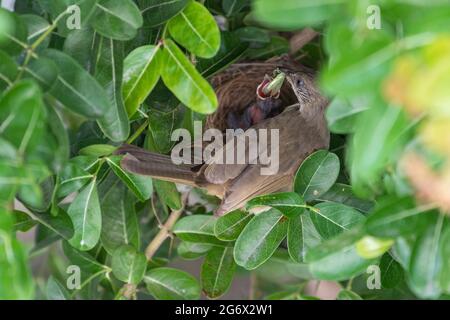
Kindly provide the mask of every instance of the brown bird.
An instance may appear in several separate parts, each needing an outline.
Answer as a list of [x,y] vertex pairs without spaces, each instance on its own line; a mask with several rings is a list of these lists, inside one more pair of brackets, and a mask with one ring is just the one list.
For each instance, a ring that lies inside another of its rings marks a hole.
[[[156,154],[131,145],[124,145],[117,150],[116,154],[125,154],[121,164],[124,169],[134,173],[151,176],[155,178],[189,185],[206,189],[209,194],[215,195],[223,199],[215,215],[223,215],[233,210],[243,207],[247,201],[256,196],[281,191],[291,191],[295,174],[303,160],[313,152],[320,149],[328,149],[330,136],[324,114],[329,101],[321,95],[314,82],[314,76],[304,70],[294,71],[279,68],[285,73],[290,88],[292,89],[298,103],[285,108],[280,114],[253,124],[250,129],[279,129],[279,144],[271,145],[272,141],[268,142],[267,150],[279,153],[279,166],[277,174],[261,175],[262,164],[221,164],[213,158],[201,165],[176,165],[172,163],[170,156]],[[230,147],[231,140],[223,148]],[[260,153],[266,151],[259,149]]]

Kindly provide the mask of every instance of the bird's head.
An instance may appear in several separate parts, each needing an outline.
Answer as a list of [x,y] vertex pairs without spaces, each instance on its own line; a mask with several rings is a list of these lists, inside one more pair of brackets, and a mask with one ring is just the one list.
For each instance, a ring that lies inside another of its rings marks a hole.
[[[300,105],[300,109],[302,112],[315,113],[319,111],[323,111],[327,104],[326,100],[321,94],[314,82],[314,78],[310,75],[306,73],[302,72],[286,72],[286,78],[291,87],[295,94],[298,100]],[[321,110],[309,110],[312,109],[320,109]]]

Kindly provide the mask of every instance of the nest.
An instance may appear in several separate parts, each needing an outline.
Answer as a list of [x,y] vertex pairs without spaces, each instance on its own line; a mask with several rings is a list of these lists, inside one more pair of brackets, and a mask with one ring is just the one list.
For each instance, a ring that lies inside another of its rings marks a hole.
[[[235,112],[239,113],[256,101],[256,90],[258,86],[263,80],[265,75],[272,75],[277,68],[284,70],[295,72],[304,72],[311,73],[311,71],[286,55],[279,57],[275,57],[263,62],[251,62],[239,63],[232,65],[224,71],[218,74],[212,78],[212,84],[217,94],[219,105],[217,111],[213,114],[209,115],[206,120],[206,129],[213,128],[223,131],[227,128],[227,116],[229,112]],[[286,81],[283,85],[279,99],[282,101],[282,109],[293,104],[299,103],[292,89]]]

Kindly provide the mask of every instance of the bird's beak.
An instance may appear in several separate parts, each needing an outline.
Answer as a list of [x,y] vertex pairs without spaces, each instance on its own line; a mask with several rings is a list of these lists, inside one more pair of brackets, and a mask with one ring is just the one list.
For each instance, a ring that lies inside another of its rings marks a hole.
[[284,72],[280,72],[275,78],[271,80],[265,79],[262,84],[258,87],[257,92],[258,96],[263,100],[269,97],[279,98],[277,97],[279,97],[282,86],[286,78],[286,74]]

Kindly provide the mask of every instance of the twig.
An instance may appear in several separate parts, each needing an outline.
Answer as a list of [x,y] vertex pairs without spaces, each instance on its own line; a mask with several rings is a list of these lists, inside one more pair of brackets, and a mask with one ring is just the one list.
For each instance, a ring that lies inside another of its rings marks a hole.
[[167,220],[161,227],[161,229],[146,248],[145,253],[147,260],[150,261],[153,257],[162,244],[167,238],[171,236],[171,230],[176,222],[180,217],[184,210],[186,201],[188,196],[183,196],[182,202],[182,206],[179,210],[172,211]]

